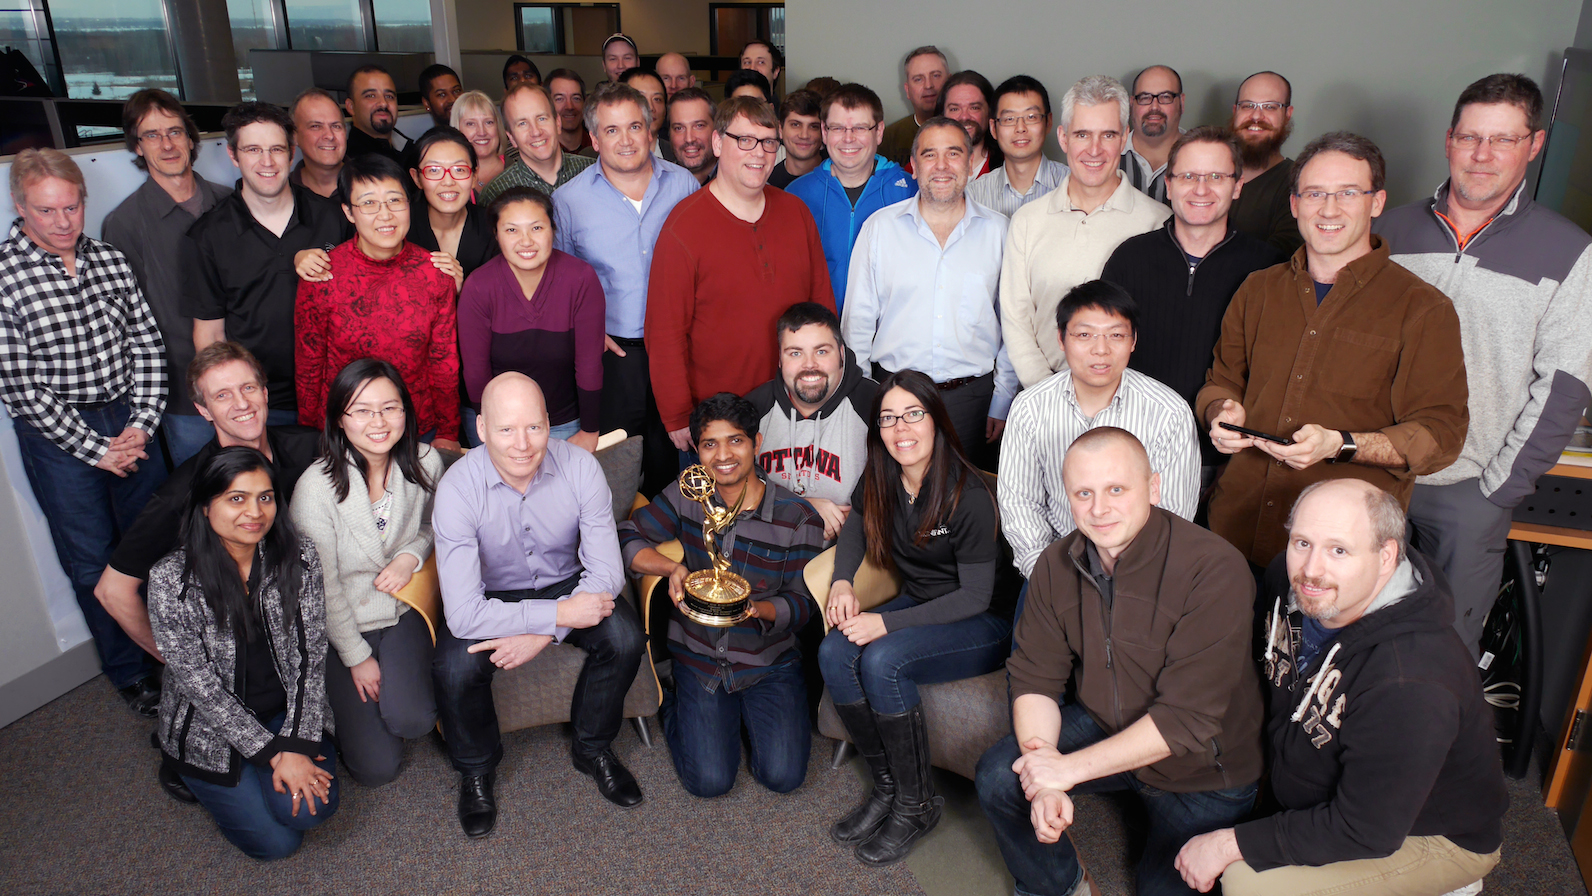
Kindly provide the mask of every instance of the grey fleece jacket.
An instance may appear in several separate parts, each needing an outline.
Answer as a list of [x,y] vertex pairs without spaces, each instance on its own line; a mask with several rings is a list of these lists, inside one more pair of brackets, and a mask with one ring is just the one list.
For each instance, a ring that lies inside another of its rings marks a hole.
[[1436,211],[1446,209],[1450,184],[1445,182],[1431,198],[1389,211],[1377,222],[1376,231],[1389,243],[1392,259],[1449,296],[1459,318],[1469,393],[1469,427],[1460,457],[1446,469],[1417,478],[1417,484],[1446,485],[1477,478],[1482,492],[1495,505],[1510,509],[1534,491],[1536,478],[1556,463],[1592,396],[1587,386],[1592,370],[1592,238],[1569,220],[1529,199],[1523,183],[1497,217],[1460,249],[1454,233]]

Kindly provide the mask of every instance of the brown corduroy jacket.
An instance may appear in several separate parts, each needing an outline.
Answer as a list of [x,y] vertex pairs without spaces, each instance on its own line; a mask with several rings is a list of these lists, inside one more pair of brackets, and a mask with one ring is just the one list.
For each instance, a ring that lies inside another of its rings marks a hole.
[[1173,755],[1133,772],[1142,783],[1171,792],[1195,792],[1243,786],[1259,780],[1262,768],[1260,679],[1251,652],[1254,580],[1242,556],[1219,536],[1159,508],[1152,508],[1147,523],[1116,561],[1108,605],[1092,574],[1085,535],[1077,530],[1047,547],[1033,569],[1025,605],[1014,631],[1014,650],[1007,663],[1012,700],[1033,693],[1061,701],[1069,679],[1075,676],[1077,700],[1108,735],[1114,735],[1148,714]]
[[1373,235],[1371,252],[1347,265],[1318,307],[1303,247],[1287,262],[1250,275],[1228,306],[1208,379],[1194,401],[1202,426],[1211,403],[1230,398],[1245,406],[1247,427],[1286,436],[1308,423],[1351,432],[1382,432],[1409,464],[1398,469],[1322,462],[1298,471],[1251,447],[1233,456],[1219,479],[1209,505],[1209,528],[1225,537],[1259,567],[1266,567],[1286,544],[1285,521],[1295,499],[1306,486],[1328,478],[1359,478],[1391,493],[1407,508],[1415,477],[1444,469],[1460,455],[1468,424],[1466,375],[1458,318],[1448,297],[1389,258],[1388,245]]

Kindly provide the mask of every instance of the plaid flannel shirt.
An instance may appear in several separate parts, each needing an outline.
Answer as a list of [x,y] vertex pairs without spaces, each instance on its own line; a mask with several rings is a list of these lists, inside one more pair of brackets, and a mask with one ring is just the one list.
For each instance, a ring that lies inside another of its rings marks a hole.
[[0,247],[0,397],[11,416],[27,421],[63,450],[90,465],[98,463],[117,434],[101,435],[85,422],[75,406],[98,404],[126,397],[133,407],[128,423],[153,437],[165,404],[164,347],[153,316],[125,256],[109,244],[80,235],[76,247],[76,278],[68,276],[59,257],[42,249],[25,235],[18,217]]

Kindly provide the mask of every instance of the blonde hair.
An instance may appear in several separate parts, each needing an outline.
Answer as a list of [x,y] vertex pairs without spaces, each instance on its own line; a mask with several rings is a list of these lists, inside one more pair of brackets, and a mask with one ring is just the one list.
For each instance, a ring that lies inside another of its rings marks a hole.
[[496,124],[498,144],[493,151],[498,154],[503,154],[506,129],[502,114],[496,105],[483,91],[471,90],[460,95],[453,105],[450,116],[450,125],[456,129],[460,129],[460,122],[463,115],[472,110],[477,111],[485,110],[490,111]]
[[81,170],[71,158],[61,151],[51,148],[39,149],[26,149],[14,156],[9,175],[9,186],[14,203],[23,205],[26,187],[47,178],[56,177],[78,186],[81,201],[86,201],[87,191]]

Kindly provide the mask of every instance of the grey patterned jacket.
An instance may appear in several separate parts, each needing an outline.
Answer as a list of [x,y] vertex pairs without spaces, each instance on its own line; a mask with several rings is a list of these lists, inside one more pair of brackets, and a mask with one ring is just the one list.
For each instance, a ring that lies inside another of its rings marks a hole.
[[186,553],[179,548],[153,566],[148,582],[148,606],[155,641],[167,664],[158,727],[162,751],[181,773],[224,786],[237,784],[243,759],[264,767],[278,752],[297,752],[313,757],[320,751],[323,734],[334,727],[325,694],[326,637],[324,587],[320,560],[310,539],[300,539],[305,571],[296,615],[285,620],[276,580],[268,574],[260,584],[265,623],[275,665],[287,696],[286,722],[275,736],[244,705],[243,667],[235,634],[218,626],[196,585],[184,590],[182,576]]

